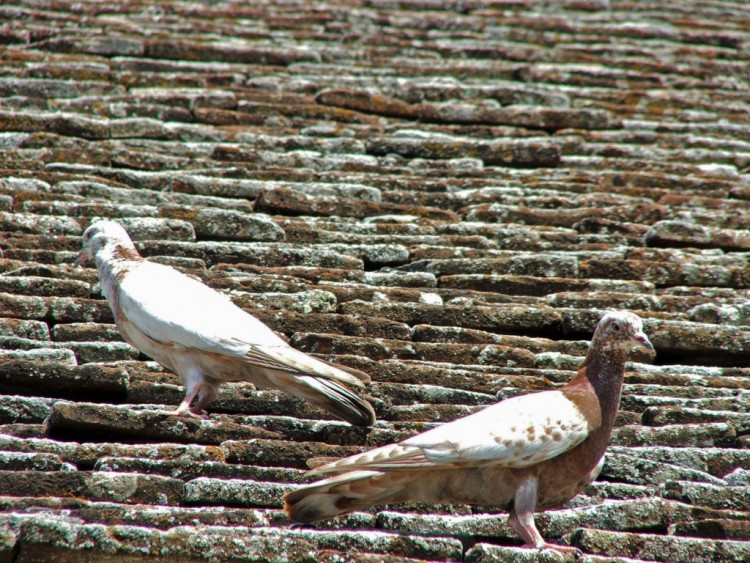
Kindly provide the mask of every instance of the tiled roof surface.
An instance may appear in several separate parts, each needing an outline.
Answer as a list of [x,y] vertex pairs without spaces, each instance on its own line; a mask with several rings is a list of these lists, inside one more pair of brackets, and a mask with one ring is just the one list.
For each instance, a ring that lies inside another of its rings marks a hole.
[[[536,515],[544,538],[578,546],[587,561],[748,561],[750,552],[750,12],[741,1],[496,0],[124,2],[7,0],[0,5],[0,476],[0,561],[280,560],[300,561],[546,561],[549,555],[523,551],[500,511],[462,506],[398,505],[342,517],[315,527],[292,527],[280,509],[280,494],[302,482],[308,457],[347,454],[395,441],[516,394],[552,387],[573,375],[602,310],[628,308],[642,316],[658,356],[630,363],[617,425],[602,476],[565,509]],[[353,428],[286,394],[235,384],[224,387],[207,421],[163,417],[152,405],[176,407],[184,392],[178,380],[119,339],[93,269],[73,269],[82,231],[94,217],[117,218],[130,230],[146,257],[176,266],[225,292],[304,351],[367,371],[374,379],[367,392],[380,418],[372,430]]]

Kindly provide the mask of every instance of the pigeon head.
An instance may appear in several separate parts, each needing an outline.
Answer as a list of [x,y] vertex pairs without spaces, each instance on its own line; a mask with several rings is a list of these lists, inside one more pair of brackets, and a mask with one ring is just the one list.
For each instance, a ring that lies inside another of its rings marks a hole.
[[104,249],[111,258],[133,259],[140,256],[126,231],[119,223],[109,220],[99,220],[90,225],[84,232],[82,236],[82,248],[75,262],[76,267],[82,264],[88,260],[92,260]]
[[623,354],[630,352],[634,346],[642,347],[653,352],[654,348],[643,330],[642,320],[635,314],[625,311],[613,311],[605,314],[599,322],[592,340],[592,348],[616,351]]

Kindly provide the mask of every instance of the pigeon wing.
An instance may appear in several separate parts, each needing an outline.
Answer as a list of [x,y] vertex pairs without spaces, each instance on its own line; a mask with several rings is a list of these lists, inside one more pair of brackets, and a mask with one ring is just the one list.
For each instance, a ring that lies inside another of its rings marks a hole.
[[291,347],[263,323],[237,306],[226,296],[170,267],[145,261],[135,265],[121,280],[118,293],[118,305],[125,317],[152,340],[165,345],[176,345],[204,352],[226,356],[273,370],[294,374],[305,374],[323,377],[358,386],[369,380],[365,373],[353,374],[311,357]]
[[240,356],[245,354],[250,346],[278,346],[286,343],[264,324],[235,305],[224,295],[168,266],[144,261],[134,266],[121,278],[118,294],[118,305],[126,317],[141,331],[156,341],[223,355]]
[[244,356],[253,364],[261,365],[270,369],[300,375],[315,375],[334,380],[359,387],[370,381],[370,377],[366,374],[357,370],[332,364],[312,357],[284,343],[279,346],[260,345],[252,346]]
[[339,473],[354,470],[428,469],[455,466],[498,465],[517,468],[525,467],[554,458],[582,443],[590,435],[589,423],[574,403],[559,391],[546,391],[509,399],[451,423],[446,424],[398,443],[315,467],[311,474]]

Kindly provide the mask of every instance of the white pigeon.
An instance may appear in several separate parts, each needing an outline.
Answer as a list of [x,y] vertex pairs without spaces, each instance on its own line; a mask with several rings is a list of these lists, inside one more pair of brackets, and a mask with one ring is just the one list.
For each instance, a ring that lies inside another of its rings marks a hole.
[[[375,422],[373,407],[342,384],[363,387],[371,378],[362,372],[315,359],[292,347],[260,321],[231,302],[228,297],[168,266],[151,262],[141,257],[124,228],[114,220],[98,220],[83,232],[83,243],[76,266],[91,258],[95,261],[102,290],[112,310],[118,329],[126,341],[179,376],[186,387],[186,395],[179,407],[168,414],[205,418],[204,408],[214,399],[221,382],[247,381],[259,388],[275,388],[310,401],[353,425],[368,426]],[[190,405],[197,396],[196,405]]]

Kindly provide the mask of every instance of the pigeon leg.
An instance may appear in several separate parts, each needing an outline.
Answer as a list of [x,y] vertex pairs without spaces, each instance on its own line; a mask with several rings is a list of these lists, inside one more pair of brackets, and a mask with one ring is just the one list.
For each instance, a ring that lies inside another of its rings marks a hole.
[[202,415],[206,415],[205,407],[209,404],[216,398],[217,394],[216,390],[204,384],[201,388],[197,403],[194,406],[191,410],[194,414]]
[[201,373],[191,373],[186,378],[186,396],[176,410],[164,413],[173,416],[184,416],[201,419],[208,419],[208,416],[190,408],[192,402],[201,392],[205,386]]
[[516,490],[513,507],[509,515],[509,525],[525,542],[522,548],[542,550],[549,549],[564,553],[579,553],[578,549],[571,546],[564,546],[545,542],[535,525],[534,516],[534,511],[536,507],[538,480],[534,477],[530,477]]
[[509,524],[514,531],[522,538],[525,543],[522,547],[527,548],[541,549],[544,545],[544,540],[536,527],[534,520],[534,511],[536,507],[538,483],[536,477],[530,477],[522,483],[516,491],[512,508],[509,515]]

